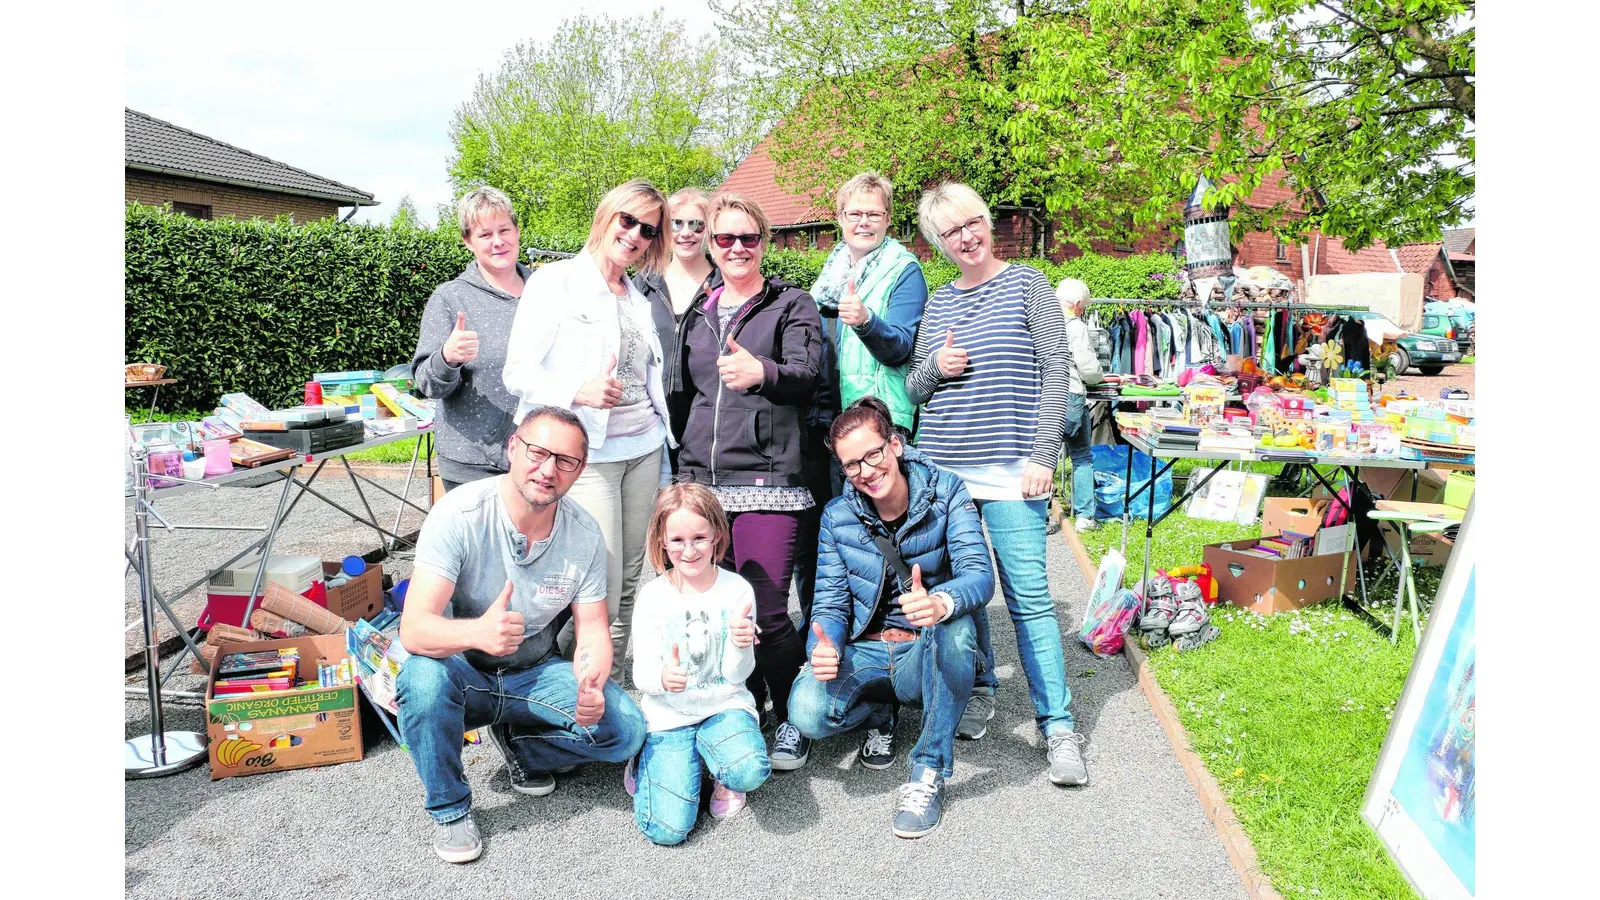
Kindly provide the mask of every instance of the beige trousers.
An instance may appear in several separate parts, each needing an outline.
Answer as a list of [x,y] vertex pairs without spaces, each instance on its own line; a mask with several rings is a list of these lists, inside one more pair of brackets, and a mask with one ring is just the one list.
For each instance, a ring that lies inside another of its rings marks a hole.
[[608,555],[607,600],[613,651],[611,679],[621,684],[625,651],[631,630],[634,598],[641,581],[645,557],[645,536],[658,493],[664,446],[632,460],[588,465],[567,495],[596,519],[603,533]]

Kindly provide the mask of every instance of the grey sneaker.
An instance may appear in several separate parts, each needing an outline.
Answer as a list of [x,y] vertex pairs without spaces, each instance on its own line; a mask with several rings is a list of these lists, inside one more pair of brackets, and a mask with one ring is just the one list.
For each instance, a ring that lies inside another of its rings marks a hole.
[[433,842],[433,848],[438,856],[445,861],[458,864],[473,861],[481,855],[483,848],[482,840],[477,827],[470,813],[464,817],[448,824],[436,824]]
[[945,785],[943,779],[933,770],[924,766],[915,766],[911,780],[899,788],[895,796],[896,810],[891,824],[895,836],[911,839],[922,837],[932,832],[938,826],[942,813],[942,803]]
[[804,766],[809,755],[810,740],[804,737],[795,726],[785,720],[779,724],[776,731],[773,748],[770,754],[771,769],[779,771],[788,771],[797,770]]
[[866,732],[858,754],[861,765],[869,769],[882,770],[891,767],[895,760],[895,719],[891,717],[884,723],[870,727]]
[[1047,753],[1049,764],[1049,779],[1057,785],[1082,785],[1088,782],[1088,774],[1081,752],[1081,746],[1086,739],[1080,734],[1068,730],[1050,735],[1047,739]]
[[968,740],[979,740],[986,734],[988,721],[995,716],[995,700],[993,696],[984,691],[973,691],[958,722],[957,737]]

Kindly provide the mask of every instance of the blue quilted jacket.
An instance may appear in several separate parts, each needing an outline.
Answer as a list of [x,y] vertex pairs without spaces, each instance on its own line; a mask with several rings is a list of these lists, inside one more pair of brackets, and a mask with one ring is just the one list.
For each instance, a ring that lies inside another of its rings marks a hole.
[[[936,465],[913,447],[905,446],[902,467],[910,482],[910,500],[907,520],[898,533],[898,544],[906,566],[921,565],[923,586],[932,593],[946,592],[954,600],[952,617],[967,615],[987,603],[995,590],[990,549],[984,537],[976,507],[960,478]],[[846,480],[843,494],[828,503],[822,517],[812,618],[838,647],[860,636],[871,618],[891,570],[873,540],[873,533],[889,533],[869,501]],[[818,639],[808,628],[808,655]]]

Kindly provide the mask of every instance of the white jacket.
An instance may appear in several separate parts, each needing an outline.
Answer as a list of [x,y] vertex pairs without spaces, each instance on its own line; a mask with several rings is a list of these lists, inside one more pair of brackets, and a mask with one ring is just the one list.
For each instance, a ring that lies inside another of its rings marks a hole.
[[1091,340],[1087,323],[1081,317],[1067,316],[1066,321],[1067,344],[1073,365],[1068,366],[1070,393],[1081,395],[1086,394],[1086,385],[1099,384],[1103,379],[1103,371],[1097,354]]
[[[754,647],[740,648],[733,645],[729,627],[733,619],[756,601],[753,589],[740,575],[719,567],[713,588],[705,594],[679,592],[664,573],[640,588],[633,612],[634,682],[641,695],[639,705],[651,733],[698,723],[713,715],[738,708],[758,716],[753,696],[744,683],[755,668]],[[674,647],[678,649],[680,665],[687,671],[688,684],[684,692],[666,692],[662,683],[662,672]]]
[[[569,259],[545,264],[527,279],[512,327],[503,373],[506,389],[519,400],[514,420],[518,424],[537,406],[552,406],[572,410],[585,425],[591,452],[604,445],[610,411],[574,405],[575,396],[584,383],[600,374],[608,356],[620,356],[621,334],[616,295],[606,281],[594,259],[586,250]],[[664,357],[645,296],[628,281],[628,310],[639,330],[650,342],[650,359],[645,380],[650,401],[663,423],[670,422],[663,385]],[[676,446],[668,428],[667,442]]]

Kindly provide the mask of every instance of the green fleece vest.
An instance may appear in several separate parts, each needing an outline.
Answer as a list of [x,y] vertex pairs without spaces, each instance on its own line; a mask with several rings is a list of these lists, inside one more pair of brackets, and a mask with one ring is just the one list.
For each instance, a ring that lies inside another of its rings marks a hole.
[[[916,407],[909,399],[905,385],[907,366],[890,367],[880,364],[850,326],[841,324],[839,346],[840,392],[841,410],[867,394],[874,395],[888,405],[893,423],[909,430],[913,428]],[[857,292],[864,306],[875,317],[884,315],[890,294],[907,266],[918,263],[916,256],[892,238],[886,238],[887,245],[882,250],[886,258],[875,264],[867,282],[857,285]]]

